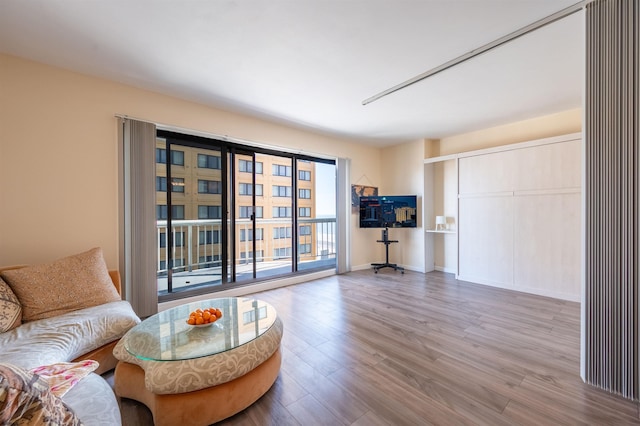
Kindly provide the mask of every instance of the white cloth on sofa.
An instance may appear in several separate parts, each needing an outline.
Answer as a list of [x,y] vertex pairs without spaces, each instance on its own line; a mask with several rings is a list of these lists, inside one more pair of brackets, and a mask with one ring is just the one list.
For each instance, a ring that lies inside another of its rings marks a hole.
[[118,301],[71,312],[55,317],[29,322],[7,332],[0,334],[0,361],[14,364],[23,368],[28,369],[63,361],[69,361],[120,338],[128,330],[140,322],[127,301]]

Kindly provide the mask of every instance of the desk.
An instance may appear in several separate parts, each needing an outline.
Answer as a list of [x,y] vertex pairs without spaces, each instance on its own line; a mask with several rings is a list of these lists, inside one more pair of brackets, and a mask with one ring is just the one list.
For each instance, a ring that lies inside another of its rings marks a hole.
[[[392,243],[398,243],[398,240],[390,240],[386,238],[382,240],[377,240],[378,243],[385,243],[386,258],[384,263],[374,263],[370,264],[374,267],[374,272],[378,274],[378,270],[387,267],[392,268],[397,271],[399,270],[404,275],[404,268],[399,266],[396,264],[389,263],[389,245]],[[385,231],[384,236],[386,237],[387,233]]]

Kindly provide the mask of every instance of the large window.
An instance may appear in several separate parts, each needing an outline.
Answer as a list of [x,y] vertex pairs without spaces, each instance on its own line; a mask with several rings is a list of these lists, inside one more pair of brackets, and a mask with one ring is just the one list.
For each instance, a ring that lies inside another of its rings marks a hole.
[[335,268],[335,165],[328,161],[303,157],[298,154],[280,152],[159,130],[156,146],[156,222],[158,295],[160,301],[200,294],[307,270]]

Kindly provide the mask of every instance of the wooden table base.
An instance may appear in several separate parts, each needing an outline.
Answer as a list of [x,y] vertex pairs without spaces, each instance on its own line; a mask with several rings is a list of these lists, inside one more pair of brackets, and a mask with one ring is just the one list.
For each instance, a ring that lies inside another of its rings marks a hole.
[[114,384],[115,392],[118,397],[134,399],[146,405],[150,410],[153,416],[155,426],[172,426],[209,425],[229,417],[245,409],[267,392],[276,380],[280,370],[281,360],[281,353],[279,348],[271,357],[248,373],[234,380],[213,387],[191,392],[176,394],[155,394],[146,389],[144,382],[144,370],[136,365],[121,361],[117,364],[114,376]]

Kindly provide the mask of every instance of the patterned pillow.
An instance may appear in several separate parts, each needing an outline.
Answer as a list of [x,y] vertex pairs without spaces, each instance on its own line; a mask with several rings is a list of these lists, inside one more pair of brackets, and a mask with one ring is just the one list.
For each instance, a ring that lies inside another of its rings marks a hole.
[[94,360],[86,360],[77,362],[63,362],[42,366],[29,370],[30,373],[36,374],[49,385],[50,392],[59,397],[64,396],[69,390],[90,373],[96,370],[99,366],[98,362]]
[[16,295],[22,307],[22,321],[25,322],[57,316],[69,312],[110,302],[122,300],[114,286],[108,272],[101,248],[95,248],[86,252],[64,258],[52,263],[4,271],[0,274]]
[[61,425],[69,425],[78,426],[82,424],[73,411],[59,398],[49,391],[49,385],[38,376],[10,364],[0,364],[0,424],[5,425],[21,424],[38,426]]
[[6,332],[20,325],[21,323],[22,309],[19,300],[8,285],[0,278],[0,332]]

